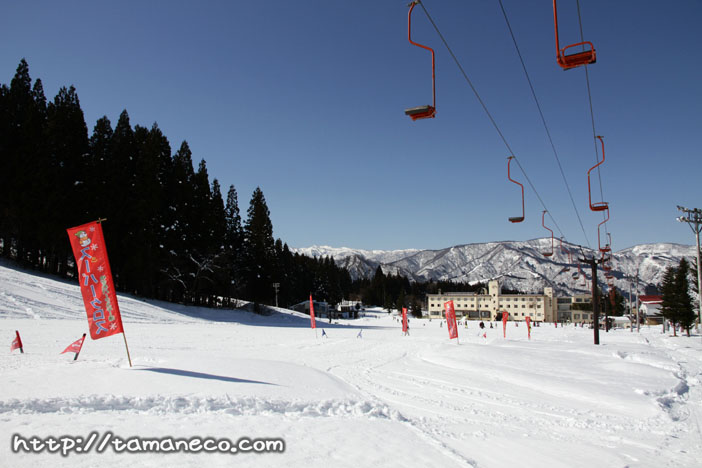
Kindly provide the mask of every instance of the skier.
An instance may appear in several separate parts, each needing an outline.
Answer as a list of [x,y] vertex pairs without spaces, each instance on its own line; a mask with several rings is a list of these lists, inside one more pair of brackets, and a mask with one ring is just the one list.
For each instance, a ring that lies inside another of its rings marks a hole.
[[482,320],[479,325],[479,326],[481,330],[485,328],[484,322]]

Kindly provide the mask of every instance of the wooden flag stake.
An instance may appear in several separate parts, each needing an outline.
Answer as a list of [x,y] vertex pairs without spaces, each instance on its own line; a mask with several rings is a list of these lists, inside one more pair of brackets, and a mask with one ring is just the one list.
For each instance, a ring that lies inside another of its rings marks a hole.
[[131,360],[129,351],[126,338],[126,333],[125,335],[124,331],[122,332],[126,350],[130,366],[131,368],[132,366],[132,362]]

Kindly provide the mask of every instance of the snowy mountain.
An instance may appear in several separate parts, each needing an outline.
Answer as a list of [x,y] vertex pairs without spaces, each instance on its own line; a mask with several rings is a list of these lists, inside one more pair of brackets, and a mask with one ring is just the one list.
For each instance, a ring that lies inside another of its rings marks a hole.
[[[581,264],[582,275],[578,270],[578,259],[585,255],[588,259],[600,253],[578,245],[556,242],[552,257],[545,257],[542,252],[551,252],[551,238],[542,238],[526,241],[504,241],[461,245],[439,250],[420,250],[414,249],[391,251],[363,250],[317,246],[292,250],[310,256],[332,256],[337,264],[348,269],[353,278],[372,277],[379,265],[385,274],[402,274],[414,280],[444,280],[477,283],[500,277],[504,287],[529,292],[542,290],[544,286],[553,286],[559,294],[583,293],[587,289],[583,281],[583,275],[589,283],[591,279],[590,267]],[[695,247],[668,243],[639,245],[613,253],[611,263],[615,286],[626,293],[638,277],[639,291],[643,292],[660,284],[666,267],[677,264],[683,256],[692,261],[695,255]],[[604,274],[601,269],[598,273],[598,280],[602,285],[605,281]]]

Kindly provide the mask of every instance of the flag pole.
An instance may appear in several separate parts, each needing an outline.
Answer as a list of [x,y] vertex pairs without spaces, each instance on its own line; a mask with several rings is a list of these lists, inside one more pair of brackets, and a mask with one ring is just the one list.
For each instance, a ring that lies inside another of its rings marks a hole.
[[132,362],[131,360],[129,351],[126,338],[126,333],[125,335],[124,331],[122,332],[126,350],[130,366],[131,368],[132,366]]
[[81,347],[78,352],[75,353],[74,361],[76,361],[77,360],[80,353],[82,349],[82,345],[84,344],[85,336],[86,338],[86,333],[84,333],[82,337],[81,346]]

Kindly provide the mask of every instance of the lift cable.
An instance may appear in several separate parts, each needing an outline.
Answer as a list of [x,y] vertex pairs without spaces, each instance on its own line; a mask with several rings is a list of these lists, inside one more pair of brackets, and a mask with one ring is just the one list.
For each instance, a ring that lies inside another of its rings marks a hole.
[[[588,69],[587,65],[584,66],[589,104],[591,118],[591,122],[593,138],[593,142],[595,150],[596,161],[599,161],[599,157],[597,145],[597,135],[595,121],[594,110],[592,100],[592,96]],[[581,40],[582,42],[584,39],[584,35],[583,31],[581,9],[579,0],[576,0],[578,18]],[[604,200],[602,179],[599,166],[597,170],[600,189],[601,200]],[[604,222],[605,230],[607,230],[606,219]],[[603,220],[606,216],[603,212]]]
[[547,211],[557,230],[565,237],[561,229],[533,184],[519,160],[515,155],[501,130],[490,112],[456,56],[431,16],[422,2],[418,3],[421,6],[430,22],[434,28],[468,84],[476,97],[508,150],[510,155],[514,156],[514,159],[525,177],[529,185],[546,211]]
[[566,177],[557,151],[544,116],[542,109],[526,67],[525,63],[514,34],[505,9],[503,5],[502,0],[498,0],[505,20],[510,34],[520,61],[538,111],[560,171],[572,204],[582,231],[589,248],[590,243],[571,190],[570,186]]

